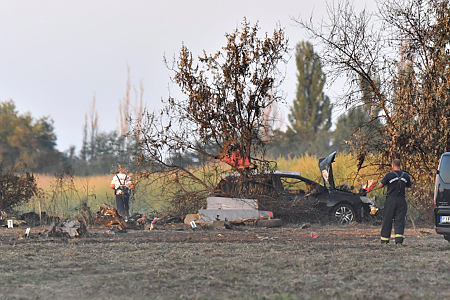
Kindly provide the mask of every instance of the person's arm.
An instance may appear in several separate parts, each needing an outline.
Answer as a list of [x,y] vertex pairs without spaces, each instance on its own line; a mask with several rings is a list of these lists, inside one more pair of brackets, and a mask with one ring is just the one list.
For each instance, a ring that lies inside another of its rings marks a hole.
[[110,187],[111,189],[115,189],[116,182],[115,178],[117,177],[113,177],[113,178],[110,183]]
[[412,186],[413,182],[412,182],[410,177],[408,173],[408,180],[406,184],[406,187],[409,188]]
[[387,174],[386,174],[377,186],[378,189],[379,187],[379,189],[384,187],[387,182],[387,177],[389,173]]

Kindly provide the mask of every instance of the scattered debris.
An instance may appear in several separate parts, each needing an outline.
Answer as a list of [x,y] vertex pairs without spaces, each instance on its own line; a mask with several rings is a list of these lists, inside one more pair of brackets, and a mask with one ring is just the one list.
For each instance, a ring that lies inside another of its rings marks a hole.
[[150,229],[150,222],[151,222],[145,214],[142,214],[136,213],[134,214],[126,220],[126,228],[131,229]]
[[280,227],[283,225],[281,219],[261,219],[256,221],[256,226],[261,227]]
[[67,237],[71,238],[80,236],[84,236],[88,235],[87,229],[84,223],[77,220],[68,220],[60,223],[52,222],[49,226],[41,235],[45,237]]
[[191,228],[194,229],[198,226],[196,224],[195,221],[191,221],[190,224]]
[[318,238],[319,236],[317,233],[313,232],[312,231],[310,235],[312,239],[313,238]]
[[303,223],[299,225],[299,228],[302,229],[309,228],[310,227],[310,223]]
[[81,236],[85,236],[89,234],[86,228],[83,224],[78,221],[74,220],[68,220],[63,222],[56,224],[58,223],[53,222],[42,232],[31,234],[31,228],[27,227],[25,230],[21,230],[16,238],[13,238],[13,240],[21,240],[27,238],[39,238],[58,237],[62,237],[71,238]]
[[1,210],[0,211],[0,225],[6,225],[7,216],[6,212],[5,212]]
[[201,219],[199,214],[187,214],[184,219],[184,224],[189,225],[190,225],[192,221],[196,221]]
[[13,228],[15,226],[19,226],[24,224],[26,223],[22,220],[17,220],[16,218],[12,217],[8,217],[5,212],[0,211],[0,226],[4,226],[9,228]]
[[151,230],[155,229],[155,221],[154,219],[151,223],[150,227],[150,231]]
[[427,235],[431,235],[433,233],[430,232],[421,230],[420,233],[421,234]]
[[80,228],[80,223],[77,221],[71,220],[62,223],[62,232],[66,233],[72,238],[79,235],[78,229]]
[[209,197],[206,199],[207,203],[207,209],[200,209],[198,212],[201,218],[201,220],[206,222],[216,220],[222,220],[237,221],[244,220],[255,219],[263,217],[269,218],[270,211],[260,211],[258,208],[258,204],[257,200],[251,199],[234,198],[220,197]]
[[18,237],[13,239],[14,240],[20,240],[26,238],[30,237],[29,236],[30,228],[27,228],[27,230],[24,230],[20,232]]
[[[268,211],[262,211],[258,209],[258,204],[257,200],[251,199],[232,198],[222,197],[207,197],[207,209],[200,209],[197,214],[193,214],[187,215],[184,222],[189,225],[193,220],[198,225],[205,225],[213,222],[221,221],[221,228],[232,229],[238,225],[256,225],[261,220],[268,220],[272,215],[272,213]],[[281,219],[280,222],[276,225],[281,227]],[[212,225],[217,227],[217,223]]]
[[225,228],[228,229],[234,229],[235,227],[234,225],[227,220],[225,222],[224,220],[224,224],[223,222]]
[[125,222],[125,220],[120,214],[117,209],[107,204],[103,204],[103,205],[99,207],[99,212],[98,210],[97,215],[93,223],[106,225],[116,227],[120,230],[123,230],[128,228],[127,222]]

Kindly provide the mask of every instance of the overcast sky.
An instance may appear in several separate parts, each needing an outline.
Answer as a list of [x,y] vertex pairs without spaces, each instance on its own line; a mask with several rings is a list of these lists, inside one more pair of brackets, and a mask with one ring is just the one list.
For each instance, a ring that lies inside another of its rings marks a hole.
[[[224,34],[239,28],[244,16],[253,24],[259,20],[260,33],[272,32],[279,23],[285,30],[292,49],[297,43],[307,38],[304,32],[292,22],[292,18],[308,18],[311,14],[317,22],[327,17],[325,0],[281,0],[275,1],[257,0],[253,1],[239,0],[218,1],[206,0],[145,0],[120,1],[116,0],[82,0],[72,1],[56,0],[28,1],[0,0],[0,101],[13,100],[20,114],[29,112],[36,119],[48,115],[54,122],[58,150],[64,151],[73,145],[80,149],[84,119],[95,95],[100,131],[119,130],[119,103],[125,96],[128,67],[130,71],[131,85],[138,89],[142,81],[144,105],[151,110],[161,108],[161,99],[167,99],[170,90],[171,95],[177,95],[177,87],[170,83],[171,72],[164,65],[163,56],[170,58],[177,54],[183,42],[197,57],[204,48],[209,53],[214,53],[227,43]],[[292,58],[287,67],[287,76],[282,88],[287,97],[288,104],[292,103],[296,87],[296,64]],[[358,1],[357,8],[376,9],[374,0]],[[289,107],[282,107],[286,114]]]

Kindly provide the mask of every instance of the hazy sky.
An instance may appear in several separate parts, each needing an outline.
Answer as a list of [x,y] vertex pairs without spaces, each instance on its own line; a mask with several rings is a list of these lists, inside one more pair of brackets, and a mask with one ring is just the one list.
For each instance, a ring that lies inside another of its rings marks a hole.
[[[169,94],[178,96],[178,88],[170,82],[171,73],[164,65],[163,56],[170,58],[177,54],[183,42],[197,56],[204,49],[209,53],[214,53],[226,44],[225,34],[240,26],[244,16],[253,24],[258,20],[261,28],[260,33],[272,32],[279,23],[285,30],[292,49],[299,42],[306,39],[306,35],[291,19],[300,17],[308,19],[311,14],[317,22],[327,17],[325,0],[281,0],[275,1],[257,0],[253,1],[237,0],[220,1],[204,0],[146,0],[104,0],[74,1],[56,0],[28,1],[0,0],[0,101],[13,100],[20,114],[29,112],[36,119],[48,115],[54,122],[58,150],[64,151],[73,145],[80,149],[85,115],[89,110],[95,94],[98,116],[99,130],[108,132],[119,128],[119,101],[125,97],[128,66],[130,70],[131,85],[138,89],[141,82],[144,89],[144,105],[151,110],[161,108],[161,99],[166,99]],[[288,105],[292,102],[296,87],[296,64],[292,58],[287,67],[287,76],[282,88],[287,95]],[[374,0],[358,1],[358,9],[366,6],[371,10],[376,8]],[[281,107],[286,113],[289,108]]]

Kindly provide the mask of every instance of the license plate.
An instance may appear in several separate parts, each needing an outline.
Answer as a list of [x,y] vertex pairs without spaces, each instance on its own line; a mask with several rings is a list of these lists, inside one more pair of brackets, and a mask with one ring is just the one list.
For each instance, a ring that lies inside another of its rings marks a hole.
[[450,223],[450,216],[440,216],[440,223]]

